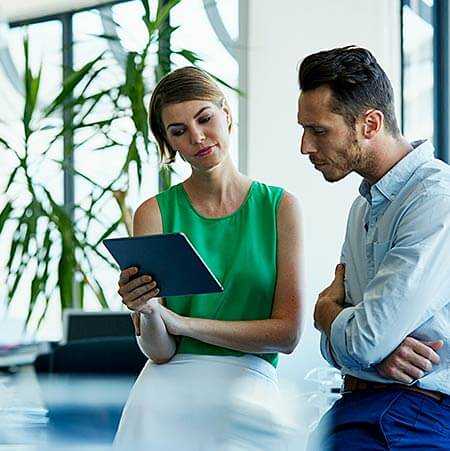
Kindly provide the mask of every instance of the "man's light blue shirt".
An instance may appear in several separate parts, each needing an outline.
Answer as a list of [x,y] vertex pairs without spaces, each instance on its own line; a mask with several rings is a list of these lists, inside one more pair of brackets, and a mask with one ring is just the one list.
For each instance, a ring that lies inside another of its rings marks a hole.
[[342,373],[373,381],[394,382],[379,375],[374,366],[390,354],[407,336],[426,341],[443,340],[445,346],[438,351],[441,361],[434,368],[416,383],[420,387],[450,394],[450,167],[434,157],[434,147],[427,141],[413,143],[414,149],[401,160],[372,187],[364,180],[360,187],[360,194],[351,207],[341,261],[346,265],[345,287],[347,307],[337,316],[332,324],[330,339],[322,332],[321,347],[322,356],[331,364],[341,369]]

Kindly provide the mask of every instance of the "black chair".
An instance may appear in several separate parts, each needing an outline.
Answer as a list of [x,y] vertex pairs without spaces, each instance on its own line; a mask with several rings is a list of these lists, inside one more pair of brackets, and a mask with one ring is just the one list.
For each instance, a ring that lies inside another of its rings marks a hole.
[[38,373],[53,373],[76,374],[85,373],[109,375],[132,375],[137,376],[143,367],[147,360],[140,350],[137,344],[132,323],[129,312],[104,310],[96,312],[88,312],[77,309],[69,309],[64,311],[63,323],[64,329],[64,344],[53,343],[49,354],[40,356],[35,363],[35,368]]
[[53,350],[51,353],[42,355],[38,357],[35,363],[35,368],[38,373],[70,373],[77,374],[84,373],[110,375],[128,374],[137,376],[140,372],[145,364],[147,359],[138,347],[135,337],[100,337],[74,340],[62,345],[53,345]]

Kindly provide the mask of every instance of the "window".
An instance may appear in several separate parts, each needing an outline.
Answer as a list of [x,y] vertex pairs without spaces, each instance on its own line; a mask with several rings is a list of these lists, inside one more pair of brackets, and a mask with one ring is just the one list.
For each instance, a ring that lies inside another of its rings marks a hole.
[[406,1],[403,6],[403,28],[402,32],[403,52],[403,127],[405,136],[412,141],[425,138],[433,140],[433,129],[434,125],[433,118],[434,105],[433,88],[434,75],[433,58],[433,39],[432,6],[423,2],[412,2]]
[[[105,34],[105,13],[118,24],[117,32],[120,39],[120,45],[127,50],[136,50],[145,40],[145,30],[140,21],[144,11],[140,0],[121,0],[100,8],[89,8],[26,22],[12,24],[8,34],[8,46],[12,61],[18,73],[22,73],[23,64],[22,37],[27,29],[30,37],[31,54],[38,59],[33,62],[37,67],[40,58],[44,63],[42,77],[44,85],[43,101],[49,100],[62,86],[63,65],[72,66],[77,69],[103,51],[109,52],[110,63],[107,68],[89,89],[108,88],[124,76],[124,71],[109,41],[95,36]],[[232,86],[239,86],[239,62],[243,59],[236,57],[237,42],[239,31],[239,0],[223,0],[211,1],[191,0],[182,2],[171,11],[171,26],[182,26],[173,33],[171,43],[173,49],[187,48],[197,53],[204,60],[200,65]],[[106,183],[118,170],[124,159],[125,148],[121,147],[98,150],[103,145],[100,136],[95,136],[74,154],[74,168],[100,184]],[[48,166],[41,171],[43,180],[60,204],[86,206],[86,198],[91,188],[87,181],[70,171],[65,171],[49,160]],[[140,201],[158,192],[158,159],[155,152],[143,166],[144,182],[140,191],[130,182],[131,206],[134,210]],[[116,276],[105,263],[98,257],[95,270],[96,275],[103,286],[110,307],[114,309],[120,308],[121,304],[116,292]],[[59,328],[60,306],[56,293],[38,337],[45,339],[58,339],[62,333]],[[114,198],[106,199],[98,215],[99,222],[89,226],[89,234],[101,237],[106,225],[118,220],[118,210]],[[19,80],[14,80],[14,71],[7,77],[0,71],[0,89],[11,94],[4,96],[10,104],[5,110],[9,115],[20,114],[21,94],[12,87]],[[28,288],[24,282],[24,287],[16,296],[21,302],[13,302],[12,315],[24,317],[27,307]],[[235,91],[224,88],[234,114],[235,130],[239,130],[239,115],[241,99]],[[176,183],[186,177],[188,169],[182,161],[176,161],[172,183]],[[98,309],[99,305],[93,293],[87,289],[83,305],[88,309]],[[129,123],[124,120],[118,123],[117,132],[125,141],[129,134]],[[233,160],[239,165],[238,136],[236,131],[232,138]],[[72,138],[76,146],[88,137],[83,131],[77,131]],[[172,62],[174,66],[190,64],[180,55],[175,55]],[[64,156],[63,142],[51,157],[61,161]],[[0,168],[2,180],[7,179],[7,165]],[[82,219],[81,209],[74,211],[74,222]],[[126,233],[125,228],[117,230],[120,236]],[[156,10],[157,0],[151,0],[152,7]],[[0,253],[8,251],[0,247]],[[0,194],[0,210],[2,206],[2,199]],[[152,73],[148,80],[152,83]],[[111,107],[105,103],[105,109]]]
[[403,130],[406,137],[412,140],[420,138],[427,138],[433,141],[436,151],[436,156],[444,161],[449,162],[450,129],[449,122],[450,95],[449,82],[449,2],[426,0],[402,0],[402,59],[403,63],[402,72],[402,106]]

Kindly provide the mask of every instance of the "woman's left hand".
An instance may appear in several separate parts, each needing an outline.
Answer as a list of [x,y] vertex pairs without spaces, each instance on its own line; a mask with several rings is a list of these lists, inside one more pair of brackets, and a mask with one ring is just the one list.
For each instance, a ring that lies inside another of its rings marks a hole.
[[183,335],[184,327],[188,318],[182,316],[177,314],[168,308],[161,305],[160,308],[160,314],[165,324],[167,330],[170,334],[175,335]]

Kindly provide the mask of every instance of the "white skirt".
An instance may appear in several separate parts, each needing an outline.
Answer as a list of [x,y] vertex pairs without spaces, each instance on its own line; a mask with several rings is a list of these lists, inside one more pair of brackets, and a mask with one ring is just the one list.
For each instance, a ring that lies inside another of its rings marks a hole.
[[283,427],[279,410],[279,394],[276,370],[271,364],[261,358],[252,355],[236,356],[211,356],[187,354],[175,355],[168,363],[159,365],[148,361],[135,383],[124,409],[114,443],[114,449],[127,450],[187,451],[194,450],[222,451],[239,450],[285,450]]

